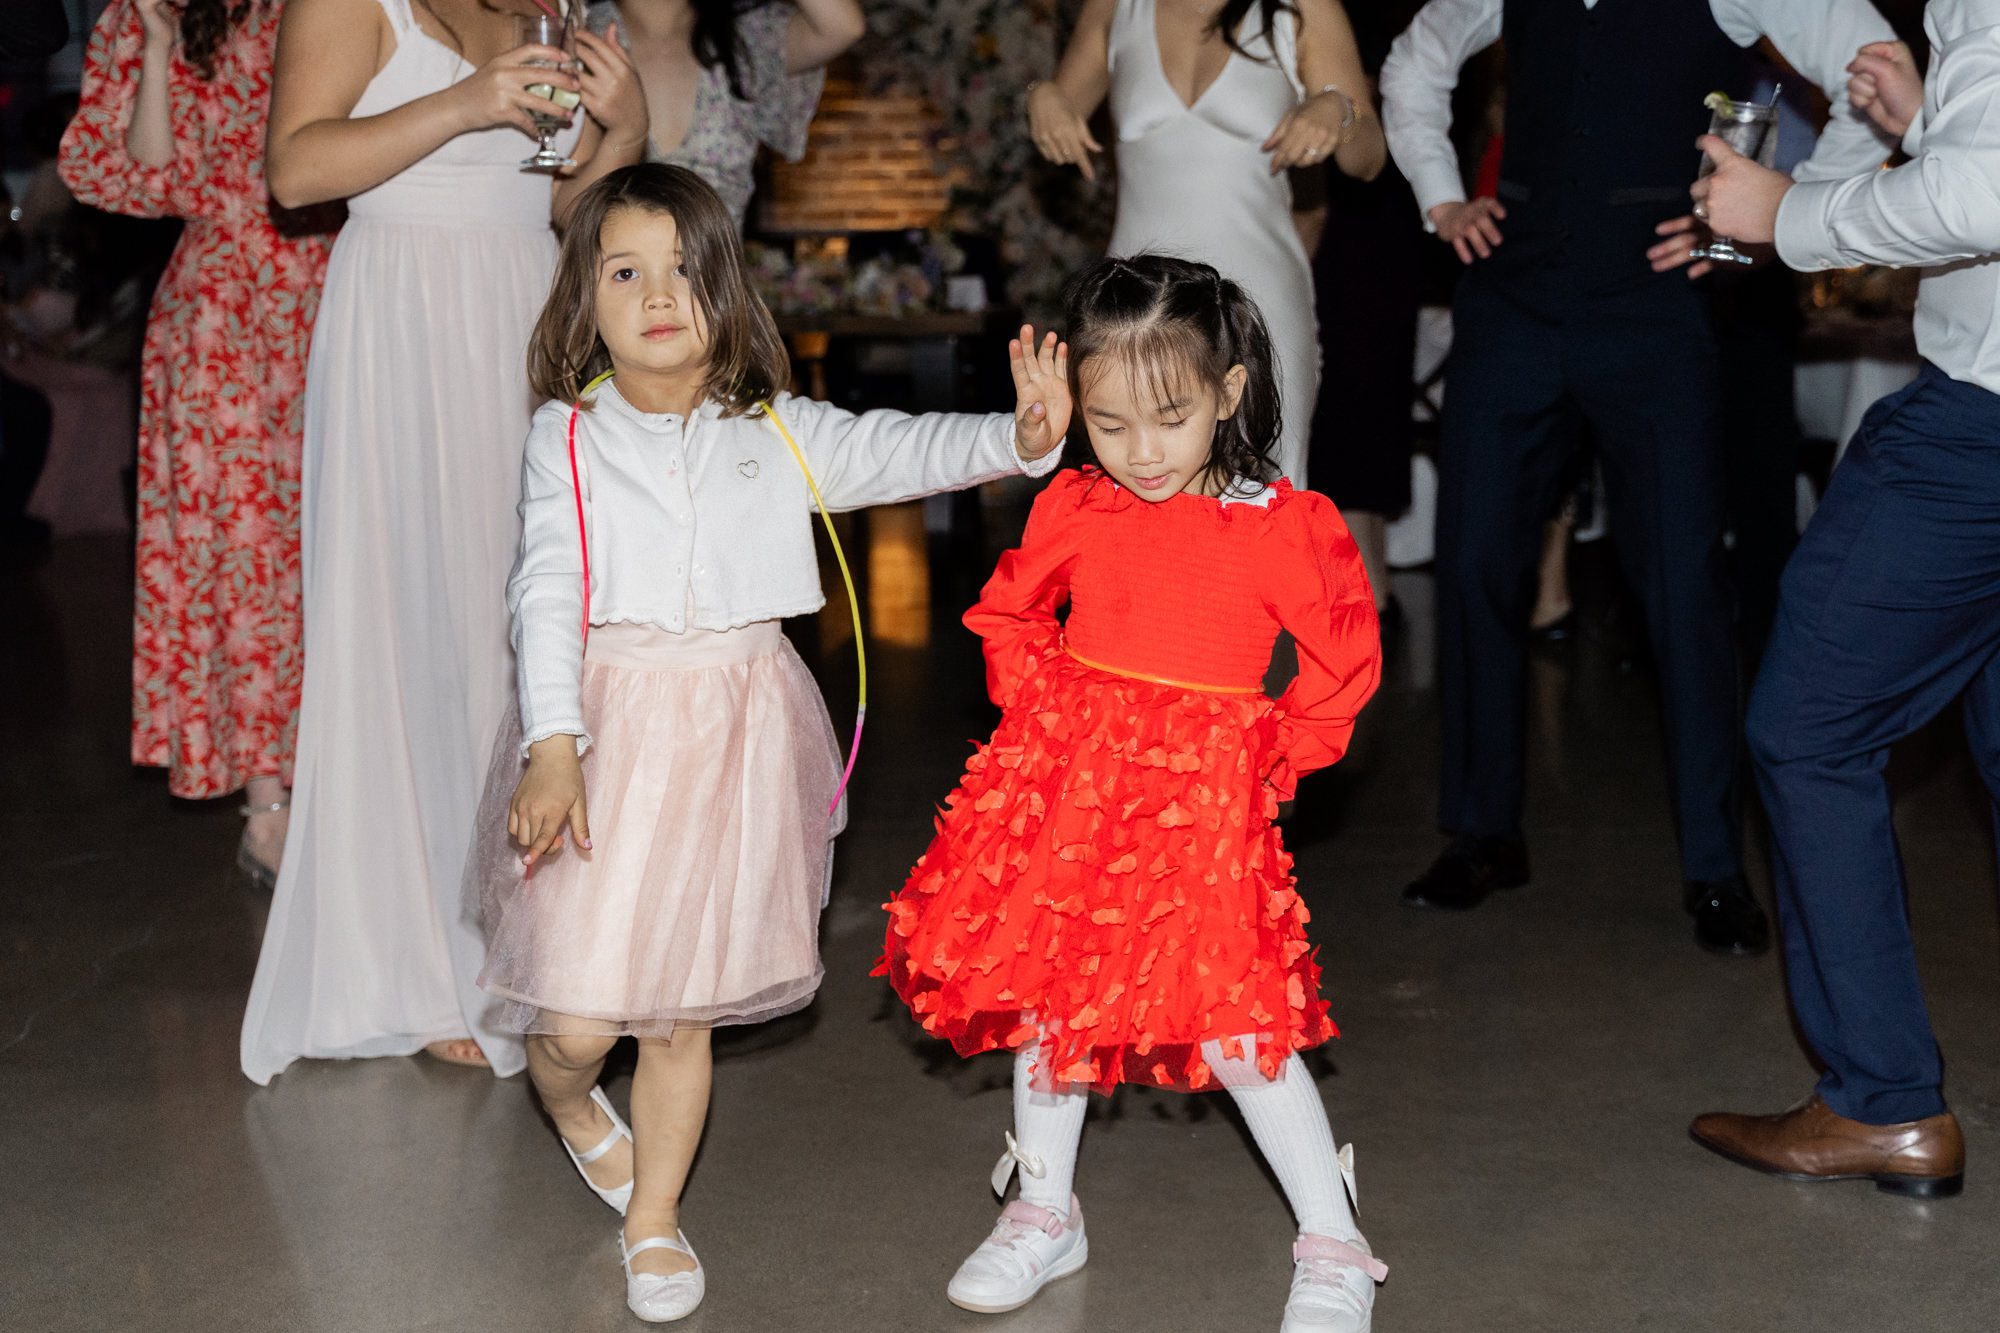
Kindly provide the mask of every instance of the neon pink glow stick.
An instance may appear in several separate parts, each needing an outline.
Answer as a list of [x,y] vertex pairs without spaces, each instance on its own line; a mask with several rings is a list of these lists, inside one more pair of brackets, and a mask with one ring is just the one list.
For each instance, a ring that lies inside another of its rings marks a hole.
[[847,788],[857,761],[866,709],[865,704],[858,708],[850,750],[837,790],[829,806],[829,816],[836,811]]

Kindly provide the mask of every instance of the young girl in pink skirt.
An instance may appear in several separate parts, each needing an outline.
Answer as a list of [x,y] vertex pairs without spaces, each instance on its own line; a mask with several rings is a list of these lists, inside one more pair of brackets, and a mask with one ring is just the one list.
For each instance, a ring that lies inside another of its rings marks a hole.
[[[532,1083],[585,1182],[625,1219],[621,1240],[630,1309],[652,1323],[685,1318],[703,1299],[704,1272],[680,1227],[680,1200],[709,1100],[711,1027],[764,1021],[807,1005],[822,978],[816,932],[830,873],[830,841],[843,824],[840,759],[828,713],[808,671],[782,635],[779,621],[823,606],[812,532],[816,496],[831,511],[902,501],[1015,473],[1049,472],[1071,413],[1065,349],[1025,328],[1010,350],[1019,406],[1013,415],[852,413],[784,393],[790,366],[771,317],[749,286],[733,220],[712,189],[686,169],[650,163],[613,172],[579,199],[529,356],[532,381],[549,400],[534,417],[523,462],[522,548],[507,589],[519,672],[519,708],[496,744],[468,876],[490,944],[480,984],[505,1001],[505,1025],[526,1034]],[[628,1034],[640,1042],[629,1130],[596,1083],[608,1050]]]

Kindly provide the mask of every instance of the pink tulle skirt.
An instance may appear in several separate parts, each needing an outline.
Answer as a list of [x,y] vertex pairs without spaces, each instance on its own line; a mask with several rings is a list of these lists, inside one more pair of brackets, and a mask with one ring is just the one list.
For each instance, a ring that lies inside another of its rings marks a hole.
[[830,880],[832,842],[846,815],[827,813],[841,772],[838,745],[819,689],[774,621],[730,631],[676,633],[624,623],[592,627],[582,675],[582,707],[594,743],[582,759],[593,851],[569,843],[526,875],[506,827],[508,807],[523,768],[519,715],[509,715],[495,746],[465,882],[489,940],[480,986],[505,1001],[501,1026],[518,1032],[667,1035],[680,1026],[706,1027],[764,1021],[807,1005],[822,979],[817,927]]

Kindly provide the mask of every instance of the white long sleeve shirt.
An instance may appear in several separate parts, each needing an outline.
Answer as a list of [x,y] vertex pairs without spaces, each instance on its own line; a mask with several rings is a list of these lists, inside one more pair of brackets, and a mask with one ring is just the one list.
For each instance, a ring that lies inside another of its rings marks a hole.
[[1913,328],[1920,353],[1952,378],[2000,393],[2000,153],[2000,0],[1930,0],[1924,25],[1933,50],[1921,113],[1903,141],[1913,160],[1891,170],[1869,172],[1843,180],[1802,183],[1789,190],[1779,209],[1775,241],[1786,265],[1805,271],[1867,264],[1925,267]]
[[[1452,94],[1464,62],[1502,37],[1505,0],[1430,0],[1395,42],[1380,76],[1385,136],[1398,168],[1411,184],[1427,228],[1433,207],[1466,199],[1459,161],[1450,139]],[[1880,166],[1894,145],[1847,102],[1845,68],[1863,43],[1895,40],[1892,28],[1866,0],[1709,0],[1720,30],[1744,48],[1767,36],[1786,60],[1832,99],[1832,117],[1813,154],[1797,171],[1799,180],[1841,179]],[[1690,184],[1697,156],[1690,144]],[[1593,9],[1599,0],[1570,0]]]
[[[575,413],[576,467],[589,555],[591,624],[635,621],[678,633],[690,627],[718,630],[817,611],[824,603],[813,539],[814,502],[783,435],[761,414],[726,418],[710,403],[687,417],[642,412],[621,397],[613,381],[597,391],[593,410]],[[508,584],[524,745],[555,735],[576,735],[580,752],[590,744],[579,701],[583,642],[583,551],[569,449],[571,405],[551,401],[534,415],[523,458],[521,550]],[[810,399],[780,394],[772,405],[808,461],[828,508],[837,511],[904,501],[1018,473],[1041,476],[1057,467],[1060,449],[1027,464],[1015,452],[1012,415],[853,413]]]

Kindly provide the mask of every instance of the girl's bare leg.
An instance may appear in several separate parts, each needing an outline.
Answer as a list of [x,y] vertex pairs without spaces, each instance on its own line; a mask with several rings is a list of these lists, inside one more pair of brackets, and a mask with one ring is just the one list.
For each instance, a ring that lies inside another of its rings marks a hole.
[[[545,1110],[572,1151],[581,1154],[593,1148],[612,1132],[612,1122],[589,1097],[616,1036],[578,1035],[530,1035],[526,1040],[528,1073]],[[601,1188],[614,1189],[633,1179],[634,1153],[631,1145],[620,1141],[603,1157],[583,1167],[588,1179]]]
[[[705,1123],[710,1094],[713,1061],[708,1029],[682,1028],[670,1038],[641,1038],[638,1064],[633,1083],[631,1121],[637,1147],[635,1186],[623,1231],[627,1247],[651,1236],[673,1236],[679,1227],[682,1193]],[[664,1274],[690,1270],[696,1265],[686,1254],[654,1248],[631,1260],[633,1272]]]

